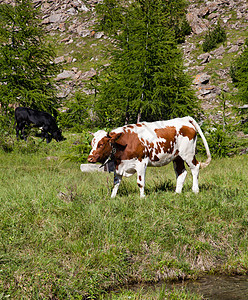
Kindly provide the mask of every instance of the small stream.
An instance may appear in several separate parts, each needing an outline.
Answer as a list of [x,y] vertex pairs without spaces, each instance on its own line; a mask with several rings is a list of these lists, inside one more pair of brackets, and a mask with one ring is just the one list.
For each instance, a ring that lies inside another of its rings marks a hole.
[[248,300],[248,276],[239,276],[209,275],[195,281],[186,281],[180,284],[176,284],[173,286],[183,286],[190,291],[203,295],[204,299],[215,300]]
[[[153,285],[142,285],[142,289],[143,288],[148,290],[150,289],[154,290],[161,289],[162,286],[165,286],[167,290],[174,289],[184,289],[197,294],[202,295],[204,300],[248,300],[248,275],[237,276],[215,275],[207,275],[203,277],[194,281],[188,280],[181,282],[172,282],[174,283],[163,282]],[[139,284],[129,287],[133,290],[138,290],[141,286]]]

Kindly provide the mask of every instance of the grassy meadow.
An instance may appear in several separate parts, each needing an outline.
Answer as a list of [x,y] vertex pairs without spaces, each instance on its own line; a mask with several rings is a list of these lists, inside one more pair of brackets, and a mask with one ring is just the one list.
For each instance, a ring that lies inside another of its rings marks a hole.
[[122,296],[108,293],[136,283],[154,283],[165,280],[193,279],[206,273],[248,274],[248,160],[247,155],[212,160],[211,164],[200,172],[200,192],[197,196],[191,192],[192,178],[189,170],[182,195],[174,194],[176,180],[172,164],[161,168],[148,168],[146,180],[146,198],[140,199],[135,176],[123,180],[116,198],[110,199],[113,177],[113,173],[81,173],[80,163],[71,161],[67,158],[80,137],[72,134],[66,141],[59,143],[53,141],[49,144],[41,143],[38,148],[31,143],[15,143],[12,153],[0,152],[0,298],[21,299],[193,299],[202,298],[184,291],[167,291],[164,287],[156,294],[144,295],[142,290],[135,292],[122,291]]

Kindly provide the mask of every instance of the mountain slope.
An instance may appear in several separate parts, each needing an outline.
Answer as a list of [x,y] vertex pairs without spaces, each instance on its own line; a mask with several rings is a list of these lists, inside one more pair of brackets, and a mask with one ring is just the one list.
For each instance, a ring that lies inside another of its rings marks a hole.
[[[181,45],[185,59],[185,68],[192,77],[193,85],[196,91],[197,97],[202,100],[202,107],[205,113],[215,120],[221,118],[222,112],[218,112],[220,109],[220,98],[221,92],[233,93],[235,91],[230,77],[229,70],[233,58],[241,53],[244,41],[248,36],[247,24],[248,20],[248,5],[246,0],[220,0],[212,1],[190,0],[187,17],[192,29],[191,35],[187,37],[185,43]],[[96,22],[95,7],[100,0],[62,0],[48,1],[33,0],[34,5],[40,8],[41,13],[42,25],[46,31],[48,38],[56,47],[56,51],[57,57],[55,63],[62,63],[63,69],[56,79],[57,83],[58,95],[61,99],[61,101],[73,97],[76,91],[83,91],[89,94],[94,92],[85,88],[85,82],[95,75],[100,65],[109,63],[109,59],[103,56],[103,51],[110,43],[110,39],[101,32],[95,32],[95,26]],[[202,49],[202,45],[205,33],[215,25],[219,19],[227,34],[227,40],[224,45],[219,45],[219,47],[209,53],[204,53]],[[11,3],[11,0],[5,0],[0,3]],[[227,106],[231,106],[231,104],[227,102]]]

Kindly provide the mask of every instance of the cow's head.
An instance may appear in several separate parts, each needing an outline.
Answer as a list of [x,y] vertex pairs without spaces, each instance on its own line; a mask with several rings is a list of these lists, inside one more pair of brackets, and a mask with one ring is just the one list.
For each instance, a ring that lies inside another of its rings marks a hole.
[[113,145],[118,139],[122,134],[123,133],[112,133],[108,134],[105,130],[100,130],[95,133],[91,143],[92,149],[88,157],[88,162],[95,163],[97,162],[104,163],[110,155],[112,151],[113,147]]
[[52,131],[52,136],[57,142],[65,140],[65,139],[67,139],[62,136],[62,132],[61,129],[59,129],[57,130],[53,132]]

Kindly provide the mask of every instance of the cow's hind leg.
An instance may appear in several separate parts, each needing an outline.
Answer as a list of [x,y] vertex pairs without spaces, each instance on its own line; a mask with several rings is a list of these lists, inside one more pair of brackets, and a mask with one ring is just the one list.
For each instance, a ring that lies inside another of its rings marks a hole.
[[176,187],[176,193],[181,193],[183,186],[187,173],[187,171],[186,171],[183,159],[179,156],[173,161],[173,164],[176,175],[177,180]]
[[19,124],[19,129],[21,132],[21,134],[24,140],[27,141],[27,137],[25,135],[25,127],[26,123],[24,122],[23,122]]
[[118,174],[114,173],[114,186],[111,194],[111,198],[114,198],[116,195],[120,184],[122,179],[122,176],[120,175],[116,175]]
[[20,128],[19,130],[19,125],[17,122],[16,129],[16,137],[18,141],[19,139],[19,132]]
[[192,190],[194,193],[198,193],[199,191],[198,180],[199,174],[200,164],[196,159],[194,155],[193,160],[192,160],[189,162],[187,162],[188,166],[190,167],[193,178],[193,183]]

